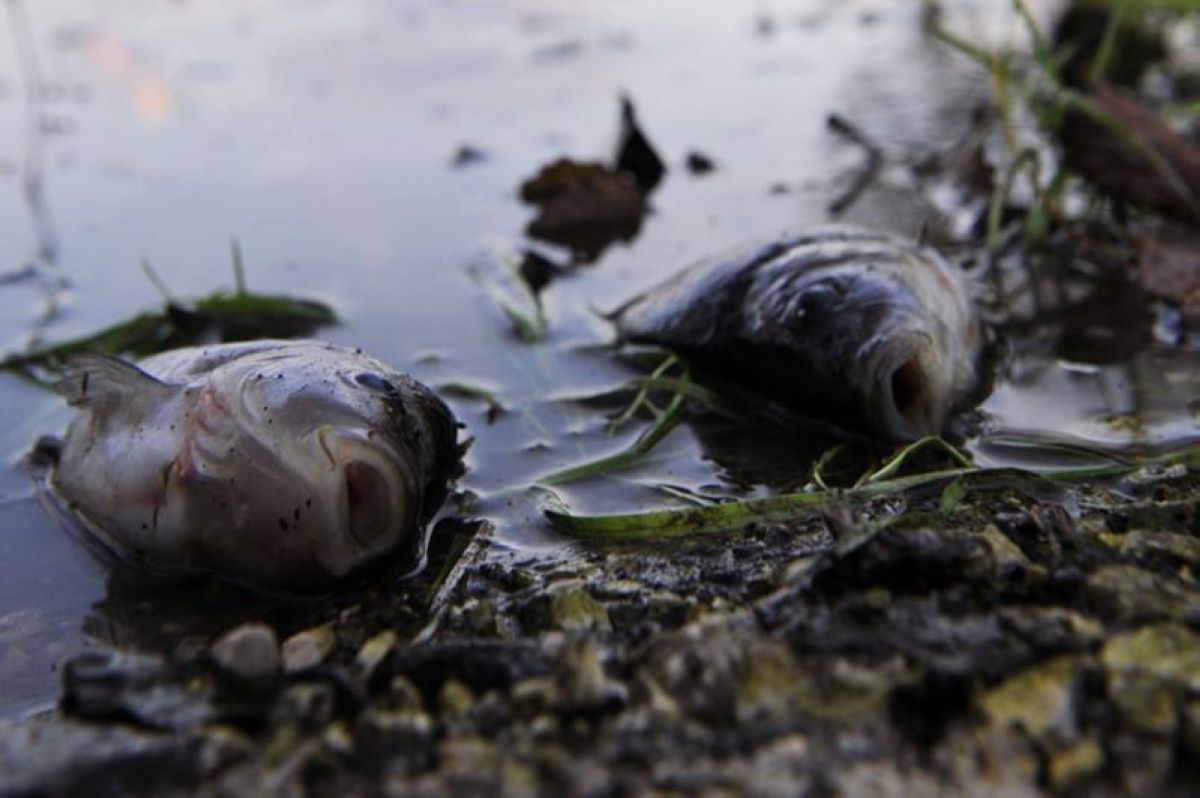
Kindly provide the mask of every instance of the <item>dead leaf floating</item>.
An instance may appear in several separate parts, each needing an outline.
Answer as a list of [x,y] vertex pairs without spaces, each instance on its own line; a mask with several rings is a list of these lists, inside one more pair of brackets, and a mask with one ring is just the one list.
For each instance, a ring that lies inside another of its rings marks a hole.
[[621,132],[613,167],[603,163],[561,158],[549,164],[521,185],[520,196],[523,201],[538,207],[538,214],[527,226],[526,232],[530,237],[570,249],[577,262],[593,262],[612,242],[632,240],[640,231],[641,222],[648,209],[646,197],[664,178],[666,167],[638,124],[633,104],[628,98],[622,98]]

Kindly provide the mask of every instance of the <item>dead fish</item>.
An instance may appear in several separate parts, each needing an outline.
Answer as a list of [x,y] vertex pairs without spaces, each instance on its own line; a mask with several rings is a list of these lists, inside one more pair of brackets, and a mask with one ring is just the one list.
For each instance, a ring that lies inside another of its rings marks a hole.
[[404,544],[420,546],[421,527],[439,506],[458,457],[456,423],[448,407],[425,386],[360,352],[317,341],[265,341],[178,349],[153,356],[137,365],[102,355],[72,357],[55,388],[80,411],[66,433],[58,461],[48,477],[51,490],[101,543],[122,559],[163,574],[211,574],[269,587],[293,587],[332,581]]
[[896,440],[910,440],[942,432],[953,411],[967,403],[979,387],[984,336],[966,276],[931,249],[871,230],[837,227],[786,237],[736,256],[698,263],[618,308],[609,316],[624,341],[658,345],[676,352],[702,372],[772,398],[801,415]]

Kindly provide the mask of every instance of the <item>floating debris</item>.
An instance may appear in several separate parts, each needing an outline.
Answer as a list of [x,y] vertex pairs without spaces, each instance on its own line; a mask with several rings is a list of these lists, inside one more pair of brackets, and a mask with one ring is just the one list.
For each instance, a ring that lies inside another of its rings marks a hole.
[[520,195],[523,201],[539,206],[539,215],[528,224],[526,232],[531,237],[569,248],[579,258],[586,262],[594,260],[614,241],[630,241],[638,234],[646,208],[643,196],[633,181],[599,163],[578,162],[563,158],[552,163],[522,185]]
[[490,159],[490,154],[484,149],[468,144],[461,144],[451,159],[451,166],[455,168],[461,168],[478,164],[485,162]]
[[526,232],[530,237],[568,248],[579,262],[594,262],[609,245],[617,241],[630,241],[640,232],[641,222],[648,209],[646,198],[666,175],[666,166],[638,125],[632,101],[627,97],[621,97],[621,130],[613,165],[562,158],[552,162],[522,184],[519,194],[522,200],[539,208],[538,216],[529,223]]
[[427,387],[360,352],[314,341],[260,341],[176,350],[151,357],[138,366],[101,355],[79,355],[67,360],[57,390],[81,411],[66,434],[59,461],[50,473],[49,486],[97,540],[120,559],[165,576],[211,574],[260,585],[299,586],[333,580],[404,545],[415,553],[423,547],[421,528],[441,503],[445,484],[458,460],[455,421],[449,410]]
[[79,353],[91,353],[115,356],[143,357],[167,350],[201,343],[246,341],[261,338],[288,338],[306,336],[318,329],[338,322],[335,312],[326,304],[312,300],[253,293],[246,289],[240,251],[235,242],[233,249],[233,264],[236,288],[232,293],[219,290],[207,296],[192,300],[177,300],[169,294],[149,266],[145,267],[147,274],[168,300],[161,310],[146,312],[93,333],[55,344],[41,345],[28,352],[11,354],[0,360],[0,369],[18,370],[36,378],[36,369],[56,371],[64,359]]
[[685,161],[685,165],[689,173],[696,177],[701,177],[710,174],[716,170],[717,166],[713,159],[701,152],[693,150],[687,154]]
[[645,195],[650,193],[659,185],[666,174],[667,167],[639,125],[634,104],[628,96],[621,96],[621,121],[619,139],[614,161],[617,170],[632,177],[639,191]]

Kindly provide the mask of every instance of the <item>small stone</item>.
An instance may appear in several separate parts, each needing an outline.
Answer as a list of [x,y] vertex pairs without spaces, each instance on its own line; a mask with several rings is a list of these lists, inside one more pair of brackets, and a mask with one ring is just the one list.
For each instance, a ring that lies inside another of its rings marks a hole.
[[334,722],[327,727],[322,735],[322,742],[327,749],[336,753],[348,756],[354,752],[354,739],[345,724],[341,722]]
[[389,683],[389,704],[402,711],[418,712],[423,709],[421,694],[415,684],[407,677],[401,674],[397,674],[392,677]]
[[247,623],[228,632],[219,638],[210,649],[210,658],[220,674],[231,687],[253,694],[265,693],[274,686],[278,678],[281,666],[280,648],[277,636],[272,627],[259,623]]
[[1129,565],[1112,565],[1098,569],[1087,578],[1087,591],[1089,598],[1124,622],[1131,623],[1167,619],[1191,622],[1200,618],[1200,596],[1185,589],[1173,581],[1146,570]]
[[1114,637],[1105,644],[1101,654],[1102,663],[1111,671],[1124,672],[1139,671],[1165,681],[1176,682],[1192,691],[1200,691],[1200,636],[1184,626],[1172,623],[1160,623],[1147,626],[1135,631]]
[[562,666],[558,681],[565,704],[574,711],[607,711],[614,710],[624,705],[627,699],[627,689],[619,682],[608,678],[600,661],[598,649],[591,640],[585,640],[567,648],[563,653]]
[[472,773],[482,776],[496,773],[500,762],[499,754],[495,745],[479,737],[447,737],[438,746],[438,759],[441,767],[451,773]]
[[324,726],[333,720],[337,699],[333,685],[327,682],[306,682],[287,686],[272,708],[272,721],[277,725],[293,724],[307,729],[316,729]]
[[332,628],[327,624],[297,633],[286,640],[282,647],[282,662],[285,673],[294,674],[316,667],[331,653],[336,641]]
[[1039,738],[1052,732],[1070,733],[1074,726],[1074,684],[1080,661],[1074,656],[1061,656],[1033,666],[1007,679],[981,696],[980,703],[983,710],[993,723],[1000,726],[1019,725],[1032,737]]
[[563,631],[611,631],[611,624],[607,611],[583,588],[574,588],[557,593],[551,601],[550,614],[551,627]]
[[369,682],[380,665],[392,651],[394,651],[398,643],[398,637],[394,631],[386,630],[371,638],[362,646],[357,655],[356,660],[363,674],[365,680]]
[[1105,763],[1105,755],[1101,746],[1094,739],[1085,739],[1050,758],[1048,769],[1049,781],[1056,791],[1064,791],[1073,789],[1086,779],[1098,773]]
[[439,705],[443,713],[451,718],[460,718],[466,715],[471,709],[474,703],[474,698],[469,688],[457,679],[448,679],[442,686],[439,696]]

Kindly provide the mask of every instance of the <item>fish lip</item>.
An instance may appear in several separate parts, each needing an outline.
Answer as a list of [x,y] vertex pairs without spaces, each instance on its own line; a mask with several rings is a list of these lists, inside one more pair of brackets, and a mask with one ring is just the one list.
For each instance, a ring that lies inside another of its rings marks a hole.
[[[887,340],[869,353],[866,368],[866,409],[869,421],[877,430],[896,440],[913,440],[940,433],[945,418],[936,401],[939,383],[928,362],[935,345],[934,336],[919,329],[887,334]],[[898,395],[902,389],[910,395]]]

